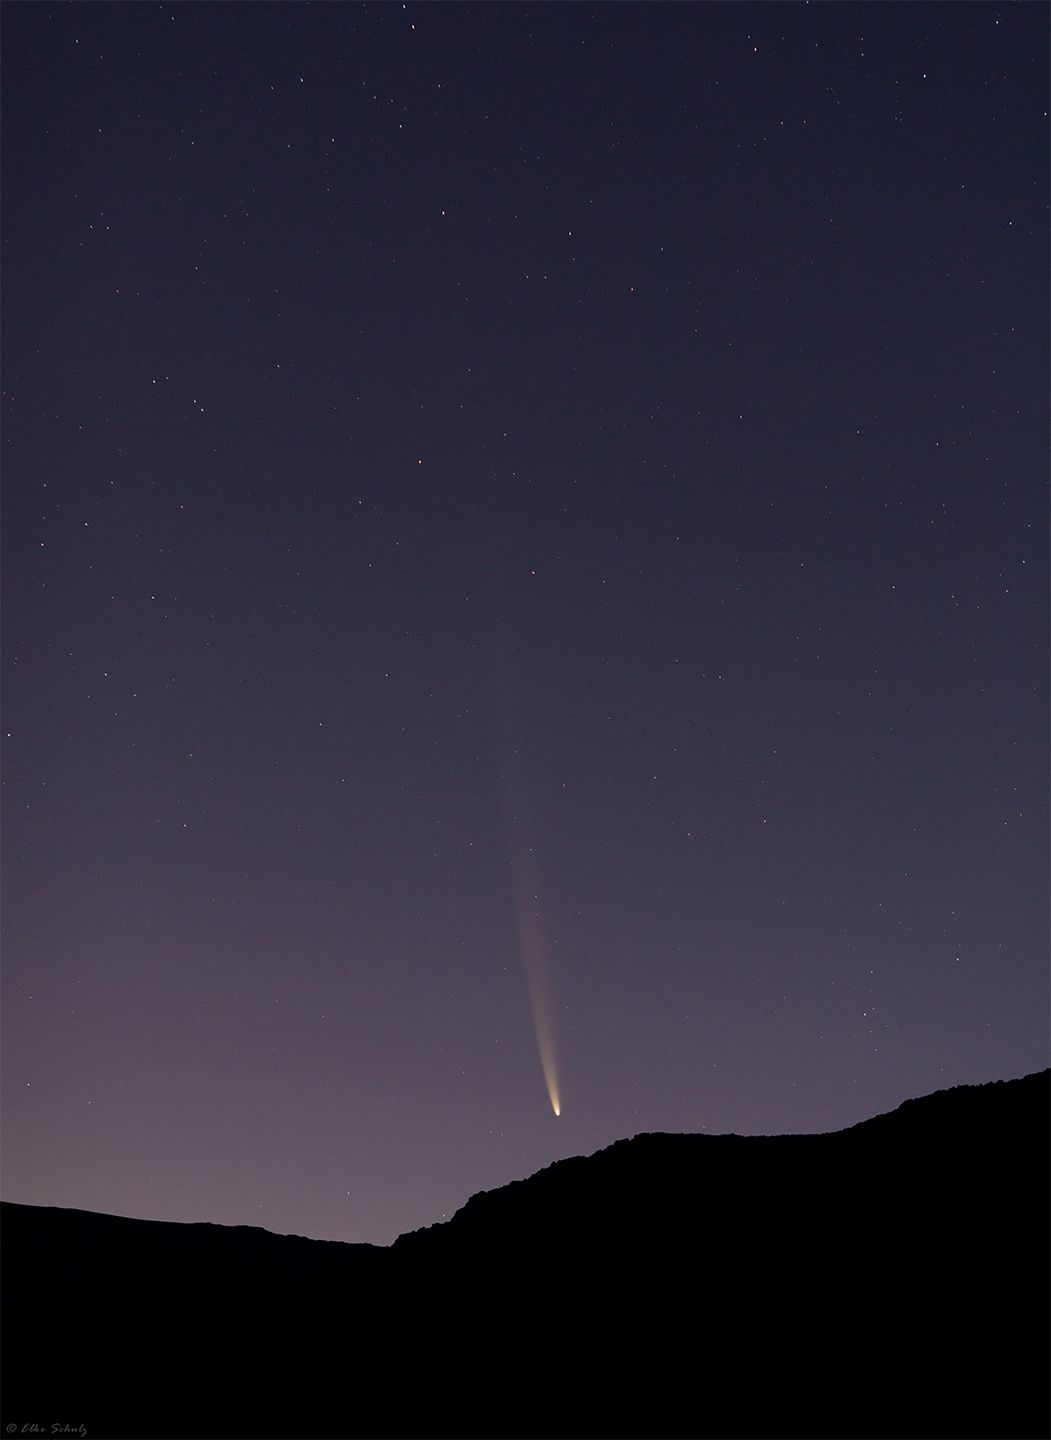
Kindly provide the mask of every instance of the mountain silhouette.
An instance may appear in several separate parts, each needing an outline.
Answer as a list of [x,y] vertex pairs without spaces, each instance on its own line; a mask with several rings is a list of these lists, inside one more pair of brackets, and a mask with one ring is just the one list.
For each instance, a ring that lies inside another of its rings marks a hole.
[[1019,1079],[939,1092],[838,1133],[774,1137],[644,1134],[472,1198],[449,1221],[399,1237],[390,1248],[315,1241],[244,1227],[168,1223],[4,1203],[4,1432],[124,1437],[613,1436],[1045,1437],[1048,1433],[1049,1071]]

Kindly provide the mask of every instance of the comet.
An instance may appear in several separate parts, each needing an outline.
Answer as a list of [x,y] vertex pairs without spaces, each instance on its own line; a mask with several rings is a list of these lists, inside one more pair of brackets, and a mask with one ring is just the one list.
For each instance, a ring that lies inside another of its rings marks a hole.
[[542,911],[540,881],[530,825],[521,714],[510,675],[505,675],[497,686],[498,717],[497,732],[501,738],[500,797],[509,849],[511,880],[520,952],[542,1073],[553,1115],[560,1118],[562,1105],[556,1058],[554,1014],[548,969],[548,947]]
[[553,1010],[548,974],[546,941],[531,849],[519,830],[512,839],[512,865],[520,947],[542,1072],[553,1112],[556,1117],[560,1116],[561,1106],[554,1040]]

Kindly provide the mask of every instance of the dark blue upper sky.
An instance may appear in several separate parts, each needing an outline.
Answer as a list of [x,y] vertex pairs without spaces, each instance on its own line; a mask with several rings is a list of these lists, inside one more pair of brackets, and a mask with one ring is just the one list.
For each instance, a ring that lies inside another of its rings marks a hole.
[[[381,1242],[452,1212],[470,1194],[640,1130],[806,1131],[842,1126],[939,1086],[1017,1075],[1047,1064],[1048,10],[1040,5],[10,5],[3,13],[5,1192],[9,1199]],[[548,1104],[534,1027],[553,1057],[562,1116]]]

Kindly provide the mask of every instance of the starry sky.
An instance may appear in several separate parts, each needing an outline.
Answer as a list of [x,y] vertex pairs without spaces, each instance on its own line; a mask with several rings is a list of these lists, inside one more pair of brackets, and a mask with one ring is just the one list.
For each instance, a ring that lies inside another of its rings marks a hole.
[[3,20],[4,926],[5,1197],[13,1200],[381,1243],[452,1213],[472,1194],[643,1130],[790,1133],[840,1128],[938,1087],[1019,1075],[1047,1064],[1048,11],[1043,5],[55,5],[8,4]]

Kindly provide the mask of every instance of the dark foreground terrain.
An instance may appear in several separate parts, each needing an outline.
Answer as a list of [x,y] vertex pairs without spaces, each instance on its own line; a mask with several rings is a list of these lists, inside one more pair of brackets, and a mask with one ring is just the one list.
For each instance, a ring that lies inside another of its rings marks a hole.
[[85,1433],[90,1437],[611,1436],[1047,1437],[1048,1433],[1049,1074],[940,1092],[840,1133],[794,1138],[645,1134],[471,1200],[450,1222],[402,1237],[388,1249],[275,1236],[260,1229],[160,1223],[12,1204],[4,1205],[4,1433]]

